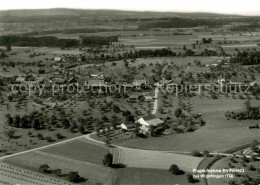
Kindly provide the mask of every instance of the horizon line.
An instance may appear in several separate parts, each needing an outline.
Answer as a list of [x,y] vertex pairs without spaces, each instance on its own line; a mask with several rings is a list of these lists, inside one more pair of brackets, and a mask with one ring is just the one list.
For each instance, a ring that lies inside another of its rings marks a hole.
[[246,11],[232,12],[228,12],[210,11],[204,11],[186,10],[165,10],[157,9],[159,10],[151,9],[140,9],[142,10],[136,9],[122,9],[104,8],[84,8],[66,7],[52,7],[48,8],[23,8],[5,9],[0,9],[0,11],[12,11],[31,10],[42,10],[61,9],[65,9],[84,10],[91,10],[118,11],[134,12],[138,12],[165,13],[196,13],[215,14],[224,15],[243,16],[260,16],[260,12],[256,11]]

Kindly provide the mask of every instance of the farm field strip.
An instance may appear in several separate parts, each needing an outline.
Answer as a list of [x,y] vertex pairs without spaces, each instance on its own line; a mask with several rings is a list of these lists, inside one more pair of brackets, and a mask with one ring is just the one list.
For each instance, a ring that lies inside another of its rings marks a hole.
[[52,185],[61,185],[59,184],[66,185],[72,185],[72,183],[53,177],[48,176],[43,174],[16,166],[2,162],[0,162],[0,184],[17,184],[36,185],[47,185],[45,184]]
[[249,44],[247,45],[228,45],[222,46],[220,47],[226,48],[239,47],[256,47],[259,45],[255,44]]
[[183,170],[188,172],[192,172],[192,169],[196,169],[200,163],[203,159],[203,158],[196,157],[178,154],[162,152],[163,151],[154,151],[133,149],[123,148],[119,147],[119,148],[114,151],[113,151],[118,158],[115,159],[115,162],[120,164],[124,164],[128,166],[129,167],[142,168],[163,169],[168,170],[172,164],[176,164],[177,165]]
[[76,140],[80,138],[85,137],[85,135],[83,135],[69,139],[59,142],[55,143],[40,147],[28,150],[21,152],[16,153],[9,155],[5,155],[7,156],[0,157],[0,160],[8,158],[15,156],[17,156],[23,154],[24,154],[38,150],[39,150],[51,147],[64,143],[70,142],[74,140]]
[[75,141],[69,143],[65,143],[57,146],[55,147],[47,148],[43,150],[44,152],[52,154],[69,158],[77,160],[82,161],[88,162],[100,165],[103,165],[102,161],[104,156],[107,152],[108,151],[106,148],[102,147],[79,140],[75,140]]
[[51,169],[61,169],[63,174],[69,173],[71,171],[76,171],[80,174],[79,175],[93,182],[98,182],[105,183],[110,181],[113,176],[113,170],[102,166],[93,164],[86,162],[73,159],[69,158],[40,151],[35,151],[37,152],[32,152],[20,156],[16,156],[5,160],[4,162],[8,163],[13,164],[20,167],[36,171],[41,164],[47,164],[49,165]]

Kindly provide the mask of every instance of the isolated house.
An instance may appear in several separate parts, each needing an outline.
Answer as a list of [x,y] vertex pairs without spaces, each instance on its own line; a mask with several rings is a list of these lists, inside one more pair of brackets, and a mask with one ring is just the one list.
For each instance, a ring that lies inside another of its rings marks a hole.
[[55,57],[54,60],[54,62],[61,62],[62,61],[62,57]]
[[144,96],[145,101],[149,102],[153,101],[153,97],[151,96]]
[[140,96],[137,94],[133,94],[127,99],[133,101],[137,101],[138,100]]
[[25,82],[25,77],[20,76],[16,78],[15,83],[16,83],[20,84]]
[[91,74],[90,77],[92,79],[98,79],[103,80],[104,78],[103,74],[97,75],[99,74]]
[[144,133],[148,133],[150,132],[152,127],[158,127],[163,125],[164,123],[164,121],[159,118],[156,117],[152,115],[150,116],[142,117],[137,120],[136,122],[140,124],[141,125],[140,128],[140,132]]
[[66,83],[66,80],[63,78],[62,78],[56,77],[58,78],[54,78],[49,81],[56,84],[62,84]]

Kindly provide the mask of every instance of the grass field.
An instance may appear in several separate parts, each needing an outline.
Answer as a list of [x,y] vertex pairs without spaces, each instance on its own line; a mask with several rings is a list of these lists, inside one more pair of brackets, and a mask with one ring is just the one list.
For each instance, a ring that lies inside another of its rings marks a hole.
[[[243,104],[245,100],[235,99],[229,98],[227,99],[223,97],[216,100],[205,98],[196,97],[192,98],[193,112],[201,112],[204,120],[206,121],[206,125],[200,129],[193,132],[184,133],[180,134],[173,134],[168,136],[160,137],[153,137],[146,139],[137,138],[120,142],[116,142],[116,144],[124,146],[143,149],[160,150],[171,151],[169,150],[178,151],[190,151],[197,150],[201,151],[206,150],[212,151],[217,150],[222,150],[227,148],[231,148],[242,144],[249,143],[256,139],[260,139],[260,131],[257,129],[248,130],[247,127],[254,124],[259,123],[257,120],[245,120],[241,121],[233,120],[227,120],[224,115],[225,111],[237,110],[241,110],[244,106]],[[259,107],[259,102],[251,101],[253,105],[258,105]]]
[[168,170],[172,164],[176,164],[179,168],[187,172],[192,172],[193,169],[197,169],[198,166],[203,159],[204,158],[195,157],[186,155],[163,152],[154,151],[142,150],[116,147],[113,151],[114,157],[114,161],[112,161],[116,164],[123,164],[127,166],[128,167],[140,168],[159,169]]
[[185,174],[183,175],[174,175],[170,174],[167,170],[149,169],[131,168],[130,168],[124,168],[117,170],[117,184],[144,184],[157,185],[161,185],[162,183],[166,185],[179,184],[184,184],[188,185],[190,184],[187,179]]
[[48,153],[62,156],[70,158],[77,160],[88,162],[101,165],[103,164],[102,161],[104,156],[108,151],[107,149],[99,146],[88,143],[85,139],[81,139],[83,140],[79,140],[60,145],[56,146],[52,148],[45,149],[44,152]]
[[49,165],[51,169],[61,169],[63,174],[69,173],[71,171],[76,171],[83,177],[87,178],[90,182],[107,183],[111,184],[113,180],[115,171],[112,169],[104,167],[102,163],[103,158],[107,151],[105,148],[99,147],[80,140],[69,142],[64,144],[58,145],[54,147],[46,149],[42,151],[36,151],[8,158],[3,161],[23,168],[31,170],[37,171],[40,165],[45,163]]
[[[238,173],[239,176],[235,176],[234,179],[232,179],[226,178],[228,179],[222,178],[218,179],[212,178],[208,179],[209,183],[209,184],[214,185],[222,184],[223,185],[228,185],[231,180],[233,180],[239,184],[242,184],[243,180],[247,180],[249,179],[245,176],[248,175],[253,179],[259,179],[259,172],[256,170],[249,170],[250,165],[253,165],[256,169],[260,169],[260,166],[259,161],[251,161],[247,163],[244,163],[242,161],[242,158],[234,158],[237,162],[238,163],[233,163],[230,159],[233,157],[226,157],[219,160],[211,166],[211,169],[222,169],[226,168],[227,169],[231,168],[229,165],[228,166],[229,162],[231,166],[233,166],[232,168],[236,169],[244,169],[244,173]],[[234,154],[241,154],[241,151],[239,151]],[[243,167],[242,163],[244,164],[244,166]],[[224,174],[226,173],[222,173],[220,174]]]

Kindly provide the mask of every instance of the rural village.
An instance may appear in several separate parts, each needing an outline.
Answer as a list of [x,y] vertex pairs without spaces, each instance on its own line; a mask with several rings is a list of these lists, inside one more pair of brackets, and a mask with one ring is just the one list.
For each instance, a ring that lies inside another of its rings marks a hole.
[[260,22],[258,16],[248,16],[202,13],[142,12],[111,10],[57,9],[46,10],[20,10],[0,11],[0,168],[0,185],[34,185],[111,184],[115,185],[128,184],[177,184],[222,185],[260,184],[260,100]]

